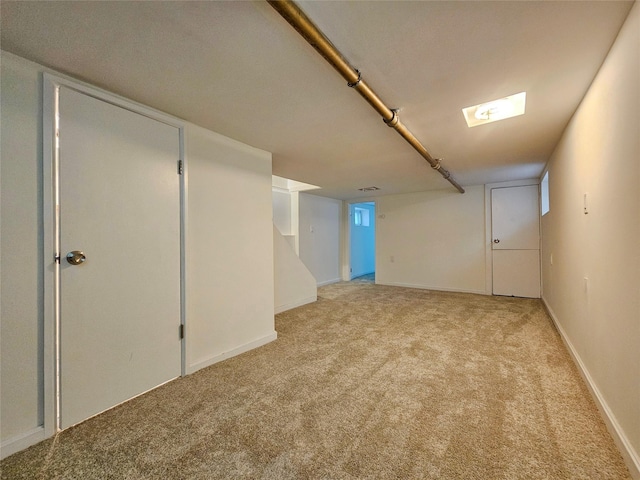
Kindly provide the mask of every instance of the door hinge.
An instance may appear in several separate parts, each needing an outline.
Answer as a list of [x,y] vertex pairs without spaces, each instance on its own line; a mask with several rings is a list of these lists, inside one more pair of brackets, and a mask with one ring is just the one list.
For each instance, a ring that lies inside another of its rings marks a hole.
[[60,264],[60,258],[61,260],[60,254],[55,254],[54,257],[54,262],[58,264]]
[[183,174],[184,170],[183,160],[178,160],[177,168],[179,176]]
[[180,340],[184,339],[184,332],[185,334],[184,324],[180,324],[179,329],[179,338]]

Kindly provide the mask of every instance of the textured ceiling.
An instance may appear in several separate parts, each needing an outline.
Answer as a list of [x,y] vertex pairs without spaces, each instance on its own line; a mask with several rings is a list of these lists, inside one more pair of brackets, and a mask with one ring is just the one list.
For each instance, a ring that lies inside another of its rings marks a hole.
[[[360,187],[378,185],[380,195],[451,187],[365,103],[344,81],[266,2],[151,2],[47,2],[2,0],[1,48],[238,140],[273,153],[273,174],[323,187],[315,193],[342,199],[370,196],[356,191]],[[298,3],[391,109],[399,108],[402,121],[463,186],[538,176],[605,57],[631,7],[630,1],[512,1],[338,2],[316,1]],[[523,91],[527,92],[526,115],[468,129],[461,108]]]

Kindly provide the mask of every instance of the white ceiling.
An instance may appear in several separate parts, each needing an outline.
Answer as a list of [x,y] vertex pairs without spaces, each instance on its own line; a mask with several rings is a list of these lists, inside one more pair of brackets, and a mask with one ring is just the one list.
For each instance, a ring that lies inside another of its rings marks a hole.
[[[394,132],[343,79],[265,2],[229,1],[100,2],[96,1],[48,2],[2,0],[1,48],[256,147],[273,152],[273,171],[276,175],[321,186],[319,194],[344,199],[371,196],[356,189],[376,184],[379,195],[452,187]],[[389,1],[304,1],[298,3],[390,108],[400,108],[400,119],[463,186],[538,176],[604,59],[633,3],[628,1]],[[469,129],[466,125],[461,108],[520,92],[527,91],[526,115]]]

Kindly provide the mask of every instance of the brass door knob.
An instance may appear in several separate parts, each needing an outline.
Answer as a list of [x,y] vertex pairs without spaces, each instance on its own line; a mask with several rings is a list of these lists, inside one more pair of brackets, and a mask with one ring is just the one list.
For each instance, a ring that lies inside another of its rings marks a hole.
[[83,263],[86,259],[86,257],[82,251],[78,251],[77,250],[69,252],[66,256],[67,262],[72,265],[79,265]]

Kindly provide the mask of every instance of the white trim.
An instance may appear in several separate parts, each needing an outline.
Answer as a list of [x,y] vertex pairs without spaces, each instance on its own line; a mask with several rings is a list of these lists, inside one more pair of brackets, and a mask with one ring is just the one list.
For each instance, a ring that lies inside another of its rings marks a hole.
[[377,270],[378,260],[378,218],[379,196],[374,197],[366,197],[344,200],[342,202],[341,214],[342,216],[340,223],[341,227],[340,238],[341,243],[340,248],[341,257],[340,266],[341,281],[349,281],[352,279],[351,274],[351,260],[350,256],[351,244],[351,227],[350,206],[361,203],[374,203],[376,215],[375,236],[375,255],[374,262]]
[[289,189],[277,186],[272,185],[272,192],[274,191],[280,193],[291,193],[291,191]]
[[182,120],[128,99],[85,83],[47,72],[43,73],[45,82],[50,82],[58,87],[63,86],[81,93],[141,115],[177,128],[184,128],[185,122]]
[[431,286],[418,284],[414,284],[398,282],[376,282],[377,285],[395,286],[399,287],[419,289],[445,292],[458,293],[478,294],[483,295],[487,295],[484,290],[470,290],[453,288],[449,288],[438,286]]
[[[485,184],[485,289],[484,294],[489,295],[493,295],[493,286],[492,239],[492,221],[491,198],[491,190],[495,188],[503,188],[535,185],[539,185],[540,179],[525,179],[520,180],[504,182]],[[542,287],[539,288],[542,292]]]
[[183,163],[183,171],[180,180],[180,216],[181,220],[180,243],[180,319],[184,335],[181,341],[181,375],[183,378],[186,374],[187,356],[187,336],[186,332],[187,328],[187,295],[186,278],[187,260],[186,255],[188,235],[187,233],[188,217],[188,165],[186,149],[185,133],[185,127],[179,127],[180,156]]
[[16,453],[40,442],[52,435],[47,435],[44,427],[41,426],[34,429],[15,436],[4,441],[0,446],[0,460],[4,459]]
[[317,295],[315,295],[290,303],[276,306],[274,310],[274,314],[278,314],[307,304],[312,303],[317,301]]
[[332,279],[320,282],[317,283],[317,287],[319,287],[335,283],[341,282],[342,280],[342,278],[336,278]]
[[43,186],[43,285],[44,290],[43,327],[44,336],[43,341],[43,430],[46,437],[54,435],[57,430],[57,383],[57,295],[56,291],[58,271],[58,265],[54,258],[57,251],[57,234],[55,208],[56,200],[54,196],[56,189],[54,184],[56,177],[56,133],[55,117],[57,110],[57,87],[46,72],[43,76],[43,93],[42,120],[43,136],[42,140],[43,154],[42,158]]
[[[345,260],[343,265],[341,278],[345,281],[350,281],[358,277],[376,272],[378,264],[378,202],[377,197],[371,197],[371,199],[358,199],[343,201],[343,215],[346,215],[346,222],[341,222],[344,229],[344,234],[340,237],[345,240],[346,247],[342,249]],[[373,204],[374,208],[374,271],[360,274],[356,276],[353,275],[351,261],[351,235],[352,231],[351,210],[351,206],[359,204]]]
[[600,391],[578,353],[574,347],[550,306],[544,297],[541,297],[543,304],[554,324],[588,388],[595,403],[598,408],[613,439],[621,453],[626,464],[630,471],[632,477],[636,480],[640,480],[640,455],[634,449]]
[[199,370],[244,353],[269,343],[277,339],[277,333],[275,331],[267,335],[245,344],[237,347],[229,351],[211,356],[204,360],[193,364],[187,367],[187,374],[191,374]]
[[[185,297],[186,198],[187,194],[186,173],[187,169],[184,148],[184,136],[185,122],[181,120],[114,94],[97,88],[85,83],[44,71],[43,76],[43,101],[42,110],[43,136],[42,140],[43,148],[42,164],[43,174],[43,224],[44,262],[43,266],[44,300],[44,424],[45,439],[59,431],[59,344],[58,329],[59,315],[58,311],[59,265],[54,258],[59,249],[59,236],[57,220],[57,158],[56,135],[56,115],[58,114],[57,91],[62,86],[179,129],[179,156],[183,161],[184,170],[180,184],[180,250],[181,323],[186,324],[184,301]],[[181,374],[185,375],[186,366],[185,356],[186,343],[184,339],[181,343]]]

